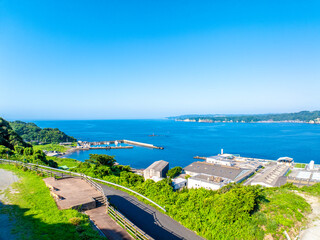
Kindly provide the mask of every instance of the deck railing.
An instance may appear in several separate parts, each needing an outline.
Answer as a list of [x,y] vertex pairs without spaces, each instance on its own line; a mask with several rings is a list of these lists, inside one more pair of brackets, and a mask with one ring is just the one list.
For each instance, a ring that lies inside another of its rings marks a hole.
[[[153,238],[140,229],[129,220],[112,206],[109,203],[104,192],[103,188],[98,184],[94,181],[98,181],[124,188],[124,189],[128,190],[128,188],[104,180],[93,178],[82,173],[77,173],[69,171],[58,169],[53,168],[41,165],[29,163],[24,163],[20,161],[0,159],[0,163],[11,164],[18,164],[26,167],[31,170],[44,172],[48,176],[54,177],[75,176],[80,177],[102,194],[104,203],[106,204],[106,210],[109,215],[123,228],[135,239],[146,240],[153,240]],[[129,189],[140,196],[142,196],[146,199],[144,196]],[[151,199],[150,201],[155,204]],[[162,207],[156,204],[157,206]]]

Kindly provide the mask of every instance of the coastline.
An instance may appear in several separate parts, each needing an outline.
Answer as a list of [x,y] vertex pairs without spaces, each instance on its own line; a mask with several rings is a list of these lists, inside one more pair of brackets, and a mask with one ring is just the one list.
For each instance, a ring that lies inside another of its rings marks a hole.
[[320,123],[320,122],[313,122],[315,123],[304,121],[296,121],[292,120],[278,121],[252,121],[248,122],[242,121],[231,121],[233,120],[227,121],[220,121],[206,120],[202,120],[184,119],[174,119],[174,121],[179,122],[188,122],[205,123],[293,123],[308,124],[312,124],[319,125]]

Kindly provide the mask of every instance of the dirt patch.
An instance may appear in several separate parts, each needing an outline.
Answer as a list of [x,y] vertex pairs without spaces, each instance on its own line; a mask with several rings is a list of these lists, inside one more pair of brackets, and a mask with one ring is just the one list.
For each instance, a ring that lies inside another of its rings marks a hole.
[[19,179],[16,175],[9,171],[3,170],[5,169],[0,169],[0,201],[4,203],[6,201],[4,192],[9,189],[11,190],[13,189],[10,189],[11,184],[18,181]]
[[311,205],[312,211],[307,217],[309,222],[305,229],[300,232],[300,239],[303,240],[315,240],[319,239],[320,240],[320,201],[319,197],[312,196],[302,193],[297,192],[295,193],[302,197]]
[[10,191],[12,192],[12,189],[10,188],[11,184],[18,181],[19,179],[16,175],[9,171],[4,170],[0,168],[0,223],[1,221],[0,228],[0,239],[10,240],[14,240],[18,238],[17,237],[11,233],[14,224],[14,220],[10,219],[8,214],[5,213],[4,209],[5,205],[3,204],[8,204],[8,200],[6,199],[5,192]]

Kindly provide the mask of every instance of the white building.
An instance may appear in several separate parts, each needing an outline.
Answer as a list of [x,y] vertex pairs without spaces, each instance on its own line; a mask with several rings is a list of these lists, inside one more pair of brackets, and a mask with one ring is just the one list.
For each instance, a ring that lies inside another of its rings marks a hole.
[[212,176],[207,175],[203,174],[201,174],[188,178],[188,182],[187,186],[189,189],[194,188],[204,188],[210,190],[217,190],[221,188],[223,186],[229,183],[229,181],[226,181],[220,178],[215,178]]
[[314,168],[314,162],[312,159],[308,165],[309,170],[313,170]]
[[187,180],[183,178],[179,177],[172,180],[172,185],[174,190],[177,190],[186,186],[187,186]]
[[207,158],[206,157],[206,162],[216,164],[227,166],[232,166],[236,164],[231,160],[228,158],[221,156],[212,156]]
[[282,157],[278,158],[277,162],[278,166],[279,164],[283,164],[287,166],[292,166],[294,162],[293,159],[294,158],[286,157]]
[[161,160],[159,161],[157,161],[152,164],[146,169],[144,171],[144,176],[145,180],[149,179],[155,176],[156,177],[161,178],[165,178],[167,173],[169,169],[169,163],[165,161]]

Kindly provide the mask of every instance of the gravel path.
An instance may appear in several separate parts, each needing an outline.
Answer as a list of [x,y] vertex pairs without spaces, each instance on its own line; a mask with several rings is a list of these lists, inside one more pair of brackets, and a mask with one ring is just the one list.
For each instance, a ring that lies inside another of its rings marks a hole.
[[9,216],[5,214],[1,214],[1,211],[6,201],[4,194],[1,194],[1,192],[5,190],[10,187],[11,184],[19,180],[17,176],[12,173],[12,172],[1,169],[0,169],[0,224],[0,240],[13,240],[18,239],[11,233],[12,225],[13,227],[13,222],[9,220]]
[[317,197],[312,196],[300,193],[296,193],[299,195],[305,198],[306,201],[311,205],[312,211],[308,216],[310,222],[305,230],[301,231],[300,235],[300,239],[303,240],[320,240],[320,205],[319,198]]

